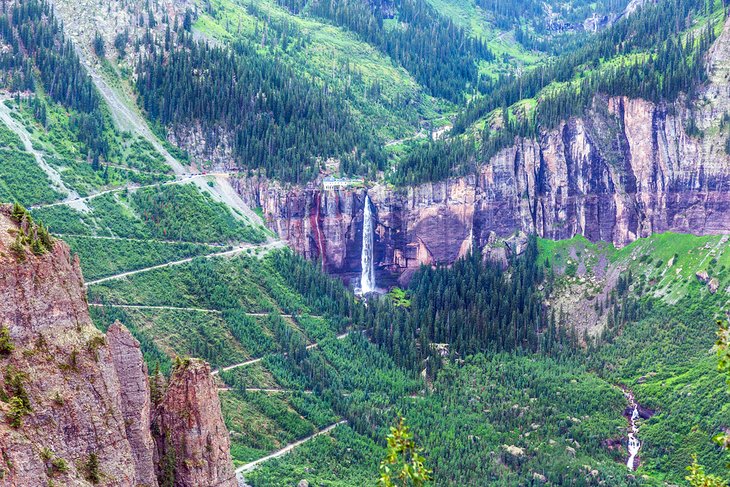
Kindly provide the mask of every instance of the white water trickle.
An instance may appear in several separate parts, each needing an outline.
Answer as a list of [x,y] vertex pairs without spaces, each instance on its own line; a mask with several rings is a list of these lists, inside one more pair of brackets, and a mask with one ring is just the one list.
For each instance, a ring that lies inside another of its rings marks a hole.
[[635,458],[638,453],[640,449],[640,444],[639,440],[635,437],[633,433],[628,433],[628,445],[629,457],[627,461],[627,467],[631,470],[635,470],[634,462]]
[[361,274],[361,287],[360,291],[363,296],[376,290],[375,283],[374,267],[373,246],[373,220],[371,208],[371,203],[368,195],[366,195],[364,210],[363,231],[361,262],[362,269]]
[[627,449],[629,453],[629,457],[627,461],[627,466],[629,470],[635,470],[635,459],[641,448],[641,443],[636,436],[638,430],[637,421],[640,417],[638,406],[635,401],[633,393],[629,392],[625,392],[629,401],[633,408],[629,421],[629,428]]

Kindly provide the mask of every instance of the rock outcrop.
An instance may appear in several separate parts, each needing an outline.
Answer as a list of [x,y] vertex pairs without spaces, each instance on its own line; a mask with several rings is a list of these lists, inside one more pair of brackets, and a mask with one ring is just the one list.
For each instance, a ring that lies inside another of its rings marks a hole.
[[174,470],[175,486],[237,487],[237,483],[230,454],[230,444],[227,430],[222,420],[217,390],[208,364],[199,360],[185,360],[176,366],[163,399],[156,409],[154,423],[160,434],[156,439],[159,458],[159,472],[161,477],[165,477],[170,470]]
[[[672,104],[656,104],[640,99],[597,96],[583,117],[572,118],[535,138],[517,138],[514,145],[499,152],[472,176],[400,189],[377,185],[368,190],[378,218],[375,259],[379,268],[404,273],[423,264],[450,263],[473,245],[483,247],[496,239],[505,239],[518,232],[535,233],[546,238],[561,239],[582,235],[593,241],[609,241],[620,247],[653,233],[670,231],[700,234],[730,233],[730,157],[725,149],[729,134],[721,119],[730,111],[730,21],[708,55],[709,82],[691,102],[683,98]],[[301,254],[321,261],[330,272],[359,272],[364,190],[324,191],[315,183],[307,187],[286,187],[256,178],[241,179],[237,182],[238,191],[250,205],[262,208],[269,226]]]
[[[63,242],[46,240],[40,244],[35,235],[41,234],[26,214],[21,228],[8,205],[0,205],[0,486],[27,487],[54,485],[85,486],[157,486],[150,412],[150,393],[146,370],[139,344],[124,327],[114,324],[106,336],[92,324],[86,302],[82,276],[77,259]],[[236,485],[220,481],[232,470],[228,434],[223,423],[215,388],[207,366],[196,365],[197,375],[186,370],[172,375],[170,387],[154,413],[160,418],[189,418],[191,422],[162,420],[160,434],[173,438],[195,438],[196,430],[204,433],[203,441],[185,441],[185,457],[209,463],[193,478],[185,468],[173,469],[175,486]],[[180,382],[189,395],[180,394]]]
[[[73,41],[76,48],[87,61],[94,62],[92,44],[95,36],[102,36],[106,49],[106,54],[108,58],[120,61],[119,52],[116,48],[119,34],[126,34],[128,40],[125,51],[131,52],[136,39],[140,39],[150,30],[163,36],[168,24],[171,28],[177,22],[182,22],[187,8],[195,12],[195,6],[193,0],[159,0],[155,2],[132,2],[113,0],[52,0],[52,4],[56,15],[63,22],[65,34]],[[155,25],[150,27],[149,23],[140,23],[140,15],[149,18],[150,14],[155,20]],[[126,56],[128,63],[133,64],[135,56]]]
[[148,376],[148,371],[143,359],[139,343],[124,326],[117,322],[110,326],[107,332],[107,340],[112,354],[114,366],[121,385],[121,402],[126,434],[133,454],[137,482],[142,485],[153,486],[157,485],[157,480],[154,463],[154,444],[150,429],[151,415],[150,386]]
[[137,485],[132,448],[127,438],[121,400],[121,385],[113,364],[113,358],[103,334],[94,327],[89,316],[78,261],[71,257],[68,247],[57,241],[45,255],[35,255],[27,248],[13,248],[19,227],[11,217],[9,206],[2,206],[0,213],[0,325],[8,330],[13,350],[0,355],[0,453],[2,457],[0,486],[44,486],[53,483],[68,485],[91,485],[91,475],[103,476],[102,485],[115,486]]

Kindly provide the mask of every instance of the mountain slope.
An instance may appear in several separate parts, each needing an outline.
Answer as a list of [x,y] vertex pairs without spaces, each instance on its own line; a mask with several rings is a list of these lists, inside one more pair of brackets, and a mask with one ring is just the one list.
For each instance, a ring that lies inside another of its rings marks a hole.
[[[637,30],[606,30],[599,51],[582,51],[581,33],[540,32],[539,9],[528,11],[520,23],[510,11],[487,13],[490,4],[465,2],[370,2],[352,14],[342,3],[276,2],[77,2],[59,0],[53,3],[81,56],[65,55],[74,72],[92,72],[106,149],[95,154],[74,122],[78,110],[41,89],[9,97],[5,152],[25,163],[1,165],[0,197],[21,199],[80,255],[94,324],[109,333],[108,344],[134,357],[136,375],[110,356],[117,377],[145,390],[142,357],[153,374],[149,417],[176,434],[155,434],[158,477],[186,484],[233,484],[231,457],[250,485],[293,485],[301,480],[345,486],[371,483],[384,452],[382,439],[399,411],[408,417],[439,485],[505,484],[657,485],[682,480],[693,451],[712,472],[723,472],[723,457],[708,440],[726,424],[724,385],[710,354],[715,320],[727,306],[726,237],[654,234],[668,229],[704,233],[727,232],[725,140],[727,28],[709,48],[724,19],[717,2],[705,12],[693,2],[664,3],[639,20],[648,24],[685,12],[699,13],[696,21],[675,29],[676,22],[633,43]],[[444,71],[433,68],[433,53],[422,51],[425,27],[402,10],[415,6],[433,25],[433,38],[481,38],[491,48],[506,41],[517,57],[527,54],[513,41],[548,50],[571,36],[567,54],[587,55],[628,46],[613,59],[565,58],[527,72],[530,59],[480,59],[476,70],[491,78],[495,72],[553,73],[526,99],[516,79],[474,84],[474,70],[426,83],[427,73],[445,73],[483,48],[471,41],[456,49]],[[259,215],[297,250],[330,271],[360,274],[364,188],[326,191],[319,186],[319,170],[368,174],[365,187],[375,212],[375,254],[382,286],[395,270],[412,286],[364,305],[338,280],[290,252],[275,249],[283,244],[258,226]],[[130,422],[147,423],[146,393],[124,399],[112,413],[131,447],[118,450],[130,467],[121,482],[149,475],[149,436]],[[642,408],[640,471],[626,472],[626,408],[635,398]],[[488,106],[439,143],[421,145],[422,139],[447,136],[442,130],[464,91],[479,90],[469,108]],[[472,22],[449,26],[454,6],[506,25],[502,38],[484,40]],[[630,95],[657,93],[655,102],[599,93],[585,79],[615,72]],[[60,445],[57,456],[82,461],[64,474],[49,456],[46,475],[83,475],[95,462]],[[679,74],[690,76],[666,91],[660,58],[680,62]],[[499,86],[516,93],[509,107],[488,105]],[[525,232],[558,239],[582,235],[607,242],[531,240]],[[698,82],[692,96],[664,97],[688,80]],[[93,355],[80,341],[76,359],[93,370]],[[8,424],[21,412],[14,401],[0,404]],[[34,151],[59,175],[66,190],[54,185]],[[545,106],[550,109],[545,125],[523,125]],[[582,2],[574,12],[560,12],[558,21],[587,16]],[[23,401],[15,374],[4,392]],[[709,52],[710,71],[698,77],[698,59]],[[645,44],[669,33],[673,39],[655,50]],[[31,361],[33,351],[13,352],[9,360]],[[72,353],[66,350],[58,370],[69,373]],[[486,157],[487,133],[500,137]],[[164,396],[159,372],[171,380]],[[401,173],[378,171],[403,163]],[[211,166],[229,171],[197,175]],[[387,180],[414,185],[394,189]],[[392,43],[414,49],[396,53]],[[580,105],[565,102],[577,92]]]

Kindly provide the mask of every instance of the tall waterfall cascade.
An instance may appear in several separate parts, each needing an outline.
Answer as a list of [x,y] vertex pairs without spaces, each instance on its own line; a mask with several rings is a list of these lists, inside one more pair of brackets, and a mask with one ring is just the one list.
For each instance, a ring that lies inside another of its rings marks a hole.
[[376,291],[375,283],[374,260],[374,256],[373,217],[371,207],[370,197],[366,194],[364,209],[362,241],[361,266],[362,268],[361,273],[360,292],[363,295]]

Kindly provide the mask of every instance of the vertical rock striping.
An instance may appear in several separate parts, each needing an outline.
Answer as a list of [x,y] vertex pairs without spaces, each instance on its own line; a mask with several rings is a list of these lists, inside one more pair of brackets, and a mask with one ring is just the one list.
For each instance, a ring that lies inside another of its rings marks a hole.
[[[730,233],[730,157],[724,152],[724,139],[708,135],[701,139],[687,134],[684,128],[689,117],[702,117],[700,110],[691,111],[681,102],[668,106],[622,97],[598,97],[584,117],[571,119],[536,139],[519,139],[484,164],[476,175],[399,189],[378,185],[368,190],[377,218],[375,245],[377,267],[405,273],[423,264],[451,263],[474,244],[483,247],[495,236],[506,239],[517,232],[533,232],[545,238],[562,239],[582,235],[593,241],[609,241],[621,247],[642,236],[669,231],[703,234]],[[325,191],[313,184],[305,188],[285,187],[265,180],[241,178],[235,185],[246,201],[263,209],[268,225],[301,254],[312,259],[320,258],[331,272],[359,272],[359,263],[364,192],[360,190]]]
[[236,487],[237,483],[230,454],[230,444],[227,431],[221,417],[219,400],[216,387],[211,374],[210,365],[200,360],[183,360],[173,372],[164,397],[156,409],[154,423],[160,434],[156,439],[159,462],[159,474],[161,479],[167,474],[165,470],[174,467],[176,486]]
[[157,486],[154,462],[154,445],[150,429],[151,422],[150,411],[150,390],[147,367],[144,362],[139,343],[124,326],[117,321],[107,331],[107,340],[112,356],[115,369],[121,385],[121,403],[126,433],[134,459],[137,484],[152,487]]
[[[10,335],[10,346],[0,347],[0,487],[61,485],[76,486],[135,486],[156,487],[155,445],[151,429],[150,392],[147,374],[139,344],[123,326],[113,323],[106,336],[93,325],[89,314],[78,260],[63,242],[55,241],[43,255],[33,254],[27,245],[18,248],[16,236],[20,230],[9,205],[0,205],[0,328]],[[174,447],[180,446],[180,464],[171,469],[176,487],[235,486],[227,431],[222,419],[217,393],[208,365],[194,360],[191,366],[173,373],[169,386],[151,421],[158,421],[157,438],[172,438]]]

